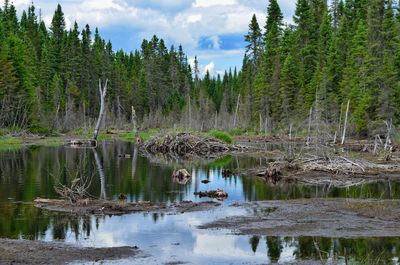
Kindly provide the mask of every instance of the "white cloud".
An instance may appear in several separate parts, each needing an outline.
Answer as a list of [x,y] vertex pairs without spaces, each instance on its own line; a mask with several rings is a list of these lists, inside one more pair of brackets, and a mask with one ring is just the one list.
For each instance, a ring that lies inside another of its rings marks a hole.
[[208,72],[207,71],[211,74],[214,74],[215,66],[214,62],[211,62],[205,66],[204,69],[204,73]]
[[196,0],[196,1],[193,5],[193,7],[197,7],[196,8],[200,7],[204,7],[221,6],[232,5],[236,4],[236,1],[234,0]]
[[[229,50],[221,50],[221,35],[231,34],[242,35],[246,34],[252,15],[256,14],[259,23],[262,28],[266,18],[267,1],[253,0],[101,0],[59,0],[65,14],[67,27],[71,27],[76,20],[81,27],[88,23],[93,30],[97,26],[102,31],[110,32],[117,27],[126,31],[126,43],[131,43],[134,38],[138,44],[142,38],[150,38],[155,34],[166,40],[168,45],[182,45],[190,57],[198,56],[200,62],[214,62],[214,67],[221,69],[220,63],[222,58],[230,56],[242,57],[243,49]],[[35,0],[35,6],[42,11],[44,21],[49,25],[56,6],[56,2],[45,0]],[[279,4],[284,12],[286,21],[291,21],[295,4],[295,0],[279,0]],[[31,0],[13,0],[19,12],[30,4]],[[203,38],[208,38],[212,43],[210,49],[205,50],[199,47],[199,41]],[[140,48],[132,45],[131,50]],[[116,44],[113,46],[128,46],[127,44],[121,45]],[[237,65],[241,63],[241,57],[238,61]]]
[[195,14],[193,15],[189,15],[187,18],[188,23],[193,23],[200,22],[202,18],[202,15],[200,14]]

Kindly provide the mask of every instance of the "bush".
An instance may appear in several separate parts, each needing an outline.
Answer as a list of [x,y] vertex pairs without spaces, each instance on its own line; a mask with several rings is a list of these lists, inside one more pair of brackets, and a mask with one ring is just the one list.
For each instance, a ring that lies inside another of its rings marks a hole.
[[233,139],[232,138],[228,133],[222,131],[214,130],[213,130],[208,132],[208,135],[222,141],[226,143],[231,144],[233,143]]

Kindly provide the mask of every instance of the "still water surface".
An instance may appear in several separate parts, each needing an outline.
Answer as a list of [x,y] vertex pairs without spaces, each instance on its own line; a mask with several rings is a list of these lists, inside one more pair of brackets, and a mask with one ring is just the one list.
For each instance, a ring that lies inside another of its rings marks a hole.
[[[227,207],[234,202],[322,197],[379,198],[391,198],[400,199],[400,183],[383,182],[344,189],[329,188],[325,186],[312,186],[289,184],[276,185],[268,184],[261,180],[236,177],[226,179],[221,176],[222,168],[250,168],[266,164],[268,159],[255,156],[229,156],[212,161],[187,162],[183,165],[171,159],[161,158],[148,158],[139,153],[133,144],[122,142],[104,142],[99,147],[96,154],[92,149],[74,149],[66,147],[31,147],[19,150],[0,151],[0,237],[50,241],[61,241],[82,246],[101,247],[136,246],[153,257],[135,260],[118,261],[113,263],[129,264],[133,262],[155,264],[174,261],[209,264],[276,263],[294,262],[300,260],[330,260],[335,264],[345,264],[346,259],[363,263],[370,261],[379,264],[397,264],[400,247],[400,238],[362,238],[356,239],[300,237],[296,238],[245,236],[234,235],[230,231],[197,229],[198,225],[232,215],[244,214],[244,210]],[[177,215],[155,214],[133,214],[122,216],[112,216],[74,218],[37,209],[32,206],[32,201],[37,197],[58,198],[53,187],[59,183],[69,183],[79,173],[92,177],[91,195],[98,198],[116,199],[120,193],[128,194],[128,201],[175,202],[184,200],[205,201],[193,195],[195,191],[202,191],[220,188],[228,192],[229,196],[222,207],[208,212],[188,213]],[[192,180],[185,185],[176,184],[171,177],[173,170],[186,167],[193,175]],[[100,160],[103,177],[95,163],[96,155]],[[120,158],[121,154],[129,154],[131,158]],[[205,179],[211,180],[208,185],[200,182]]]

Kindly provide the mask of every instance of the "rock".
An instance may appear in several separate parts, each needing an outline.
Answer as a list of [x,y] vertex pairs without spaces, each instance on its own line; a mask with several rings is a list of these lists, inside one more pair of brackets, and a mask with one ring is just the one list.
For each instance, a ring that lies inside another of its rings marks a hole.
[[204,180],[202,180],[201,183],[206,184],[210,183],[211,181],[206,179]]
[[174,171],[173,174],[174,181],[182,185],[185,185],[191,178],[192,177],[186,169],[179,169],[181,170]]

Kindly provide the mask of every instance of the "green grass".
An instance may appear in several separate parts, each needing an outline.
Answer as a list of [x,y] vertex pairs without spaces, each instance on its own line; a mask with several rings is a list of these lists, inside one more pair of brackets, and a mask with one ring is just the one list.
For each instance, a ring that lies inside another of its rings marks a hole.
[[22,148],[23,144],[22,140],[18,138],[14,137],[0,137],[0,151],[18,150],[18,149]]
[[217,159],[213,161],[208,164],[209,167],[223,167],[231,163],[233,159],[233,157],[229,155],[229,156],[222,157]]
[[64,138],[56,137],[47,137],[49,138],[45,138],[44,137],[43,142],[48,143],[64,143],[66,140]]
[[[149,140],[154,136],[159,133],[159,129],[149,129],[149,130],[138,132],[139,137],[141,137],[144,141],[148,141]],[[122,133],[118,135],[118,138],[122,140],[129,141],[133,141],[135,140],[135,136],[133,132],[125,132],[127,133]]]
[[229,134],[223,131],[213,130],[212,130],[208,132],[208,135],[222,141],[226,143],[231,144],[233,143],[233,139],[232,138]]
[[0,145],[21,145],[23,143],[21,139],[13,137],[0,137]]
[[394,136],[394,143],[396,144],[400,144],[400,134],[398,131]]

